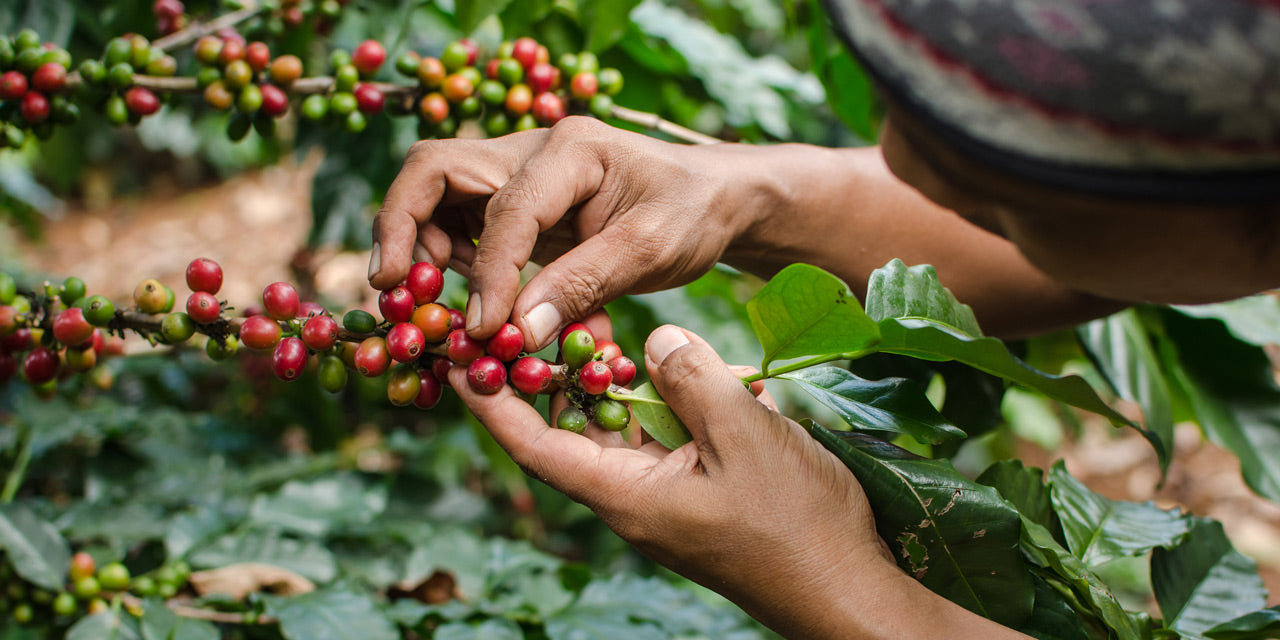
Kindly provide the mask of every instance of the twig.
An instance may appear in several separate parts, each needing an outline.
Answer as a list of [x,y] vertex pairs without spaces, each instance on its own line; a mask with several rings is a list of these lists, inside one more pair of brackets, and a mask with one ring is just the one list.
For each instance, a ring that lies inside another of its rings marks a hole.
[[[248,619],[244,613],[232,612],[214,611],[186,605],[173,601],[166,601],[166,605],[172,612],[181,617],[203,620],[211,622],[229,624],[260,624],[265,625],[276,624],[278,621],[270,616],[260,615]],[[145,603],[140,599],[130,594],[124,593],[119,595],[123,604],[132,609],[141,609],[145,607]]]
[[31,428],[23,421],[17,420],[20,431],[20,446],[17,458],[6,480],[3,491],[0,495],[0,504],[8,504],[12,501],[25,478],[26,471],[31,458],[34,437]]
[[611,112],[611,116],[620,120],[646,127],[671,136],[681,141],[693,144],[715,144],[724,142],[723,140],[692,130],[662,118],[656,114],[644,112],[620,106],[614,105]]
[[264,8],[255,0],[248,0],[241,9],[225,14],[207,22],[199,23],[194,23],[185,28],[153,41],[152,46],[167,51],[191,43],[206,35],[212,34],[222,29],[231,27],[260,13]]

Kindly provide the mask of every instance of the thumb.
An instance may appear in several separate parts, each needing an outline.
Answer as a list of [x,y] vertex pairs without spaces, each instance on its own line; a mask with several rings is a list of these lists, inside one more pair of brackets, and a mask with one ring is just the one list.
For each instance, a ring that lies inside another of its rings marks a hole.
[[744,447],[784,428],[780,416],[761,404],[708,344],[694,333],[671,325],[658,327],[650,336],[646,344],[645,362],[652,381],[662,397],[688,428],[704,457],[720,461]]

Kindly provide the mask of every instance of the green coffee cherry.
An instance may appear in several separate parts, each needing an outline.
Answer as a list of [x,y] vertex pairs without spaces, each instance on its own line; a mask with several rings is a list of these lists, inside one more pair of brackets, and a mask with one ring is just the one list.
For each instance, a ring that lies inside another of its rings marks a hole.
[[101,588],[113,592],[118,592],[127,590],[130,584],[131,576],[127,568],[122,564],[118,562],[114,562],[102,566],[98,571],[98,578]]
[[157,586],[154,580],[148,576],[138,576],[133,579],[131,583],[131,588],[134,593],[144,597],[150,596],[155,594]]
[[16,281],[9,273],[0,273],[0,305],[8,305],[12,303],[16,296]]
[[345,366],[339,357],[327,354],[320,359],[317,371],[317,377],[322,388],[331,393],[337,393],[345,389],[348,379],[348,373]]
[[237,142],[244,139],[248,134],[252,127],[252,118],[248,115],[242,112],[238,112],[233,116],[228,124],[227,134],[229,139]]
[[324,119],[328,111],[328,100],[322,95],[318,94],[314,94],[307,97],[301,105],[302,115],[309,120],[318,121]]
[[607,398],[602,400],[595,406],[594,419],[597,424],[608,431],[620,431],[628,425],[631,417],[627,406],[621,402]]
[[129,87],[133,84],[134,68],[126,62],[120,62],[109,67],[107,74],[107,82],[113,89],[122,90]]
[[100,593],[101,589],[99,582],[94,576],[87,576],[74,583],[73,590],[74,595],[79,599],[86,600],[94,598]]
[[170,313],[165,317],[161,324],[161,334],[167,344],[177,344],[185,341],[195,334],[195,324],[187,313],[179,311]]
[[74,596],[67,592],[60,592],[55,598],[52,605],[53,612],[58,616],[67,617],[73,616],[77,612],[78,604]]
[[86,285],[83,280],[74,276],[72,276],[65,279],[59,296],[64,303],[70,305],[85,296],[86,291]]
[[210,337],[206,344],[206,353],[213,361],[222,361],[227,359],[234,355],[238,350],[239,342],[235,336],[229,335],[224,337],[221,343],[216,338]]
[[350,332],[363,334],[372,332],[376,327],[377,322],[373,315],[363,310],[355,309],[349,311],[344,315],[343,322],[343,326]]
[[126,124],[129,120],[130,115],[124,98],[118,94],[114,94],[109,97],[105,106],[105,114],[109,122],[114,125],[118,126]]
[[594,339],[588,331],[578,330],[570,333],[565,339],[561,348],[561,352],[565,363],[573,370],[579,369],[594,357],[595,349]]
[[94,295],[85,299],[83,309],[86,320],[91,324],[97,327],[104,327],[114,318],[115,310],[113,303],[106,296]]
[[587,415],[579,409],[571,406],[562,410],[557,417],[556,422],[557,428],[580,434],[585,431],[588,421]]

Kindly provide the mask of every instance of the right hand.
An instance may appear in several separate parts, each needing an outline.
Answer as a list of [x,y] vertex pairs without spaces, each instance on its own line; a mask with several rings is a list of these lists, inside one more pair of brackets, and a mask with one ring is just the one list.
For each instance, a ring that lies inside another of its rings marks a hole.
[[[412,148],[375,221],[369,281],[377,289],[391,288],[404,279],[413,260],[429,260],[439,267],[450,266],[468,278],[471,293],[467,311],[467,332],[482,338],[493,334],[504,322],[513,321],[525,334],[526,349],[532,352],[548,344],[565,324],[583,317],[623,294],[651,291],[687,284],[713,267],[743,224],[749,190],[740,187],[742,150],[736,145],[697,147],[673,144],[617,129],[590,118],[567,118],[552,128],[519,133],[488,141],[458,139],[421,141]],[[520,271],[530,260],[546,266],[520,290]]]

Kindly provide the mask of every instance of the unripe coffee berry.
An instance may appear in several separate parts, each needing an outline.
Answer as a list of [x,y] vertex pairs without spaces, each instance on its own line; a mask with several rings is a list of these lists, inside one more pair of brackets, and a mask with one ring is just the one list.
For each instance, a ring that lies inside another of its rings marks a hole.
[[325,315],[315,315],[304,323],[301,333],[301,337],[304,343],[311,349],[318,352],[328,351],[338,340],[338,324],[332,317]]
[[62,592],[57,595],[52,604],[52,609],[56,616],[67,617],[73,616],[79,607],[74,596],[66,592]]
[[69,563],[69,577],[70,581],[75,582],[86,577],[93,576],[96,572],[96,564],[92,556],[85,552],[81,551],[74,554]]
[[356,309],[347,312],[344,316],[343,321],[343,325],[345,329],[353,333],[370,333],[376,328],[377,322],[373,315],[363,310]]
[[594,335],[591,331],[585,324],[579,322],[575,322],[568,325],[562,329],[558,337],[557,346],[562,348],[565,340],[567,336],[576,331],[585,331],[594,338]]
[[417,72],[417,77],[420,83],[425,87],[429,89],[433,89],[440,86],[447,74],[445,67],[439,59],[432,57],[423,57],[418,65]]
[[433,92],[424,96],[419,104],[419,112],[422,119],[432,124],[438,124],[444,121],[448,117],[450,109],[448,101],[442,94]]
[[195,333],[195,325],[190,315],[184,312],[174,312],[166,315],[161,324],[161,334],[167,344],[178,344],[187,340]]
[[212,294],[217,294],[223,282],[223,272],[221,266],[216,262],[210,259],[201,257],[191,261],[186,269],[185,276],[188,287],[193,291],[200,291]]
[[57,353],[47,347],[42,346],[31,350],[23,360],[23,373],[28,382],[34,385],[41,384],[53,380],[58,373],[59,359]]
[[528,113],[531,108],[533,97],[533,93],[529,86],[524,84],[517,84],[512,86],[505,96],[504,105],[507,111],[514,116],[522,116]]
[[543,359],[533,356],[527,356],[517,360],[512,364],[509,375],[512,385],[521,392],[529,394],[539,394],[549,392],[553,385],[553,375],[550,365]]
[[217,110],[225,110],[229,109],[235,100],[235,96],[222,80],[217,80],[206,86],[203,95],[205,102],[211,107]]
[[524,341],[523,335],[519,328],[510,323],[506,323],[487,341],[486,350],[488,354],[495,357],[504,362],[509,362],[517,358],[523,349]]
[[447,351],[449,360],[456,364],[463,365],[468,365],[484,355],[485,343],[472,337],[463,329],[454,329],[447,337]]
[[589,332],[579,330],[571,333],[566,337],[561,347],[561,353],[565,363],[572,369],[578,369],[593,359],[595,351],[593,337]]
[[93,327],[84,316],[82,309],[74,307],[61,311],[53,320],[53,332],[54,338],[64,345],[69,346],[81,345],[92,337]]
[[600,395],[606,392],[612,382],[612,372],[606,364],[597,360],[593,360],[584,364],[579,373],[579,385],[585,393],[592,395]]
[[297,337],[288,337],[281,340],[273,352],[272,365],[274,374],[280,379],[286,381],[298,380],[304,372],[306,368],[307,352],[305,344]]
[[197,60],[204,65],[211,66],[219,62],[220,53],[223,46],[223,41],[215,36],[202,36],[196,43],[194,47],[194,53]]
[[220,304],[214,295],[203,291],[196,291],[191,294],[186,303],[187,314],[198,324],[208,324],[214,322],[220,317],[221,311]]
[[327,355],[321,358],[317,370],[317,377],[322,388],[331,393],[338,393],[346,387],[348,375],[346,367],[339,356]]
[[393,368],[387,382],[387,398],[394,406],[407,406],[415,401],[421,389],[421,379],[418,371],[406,365],[399,365]]
[[287,86],[302,76],[303,68],[301,60],[296,56],[290,54],[278,57],[271,62],[268,73],[272,82],[283,86]]
[[443,387],[442,383],[432,373],[422,370],[417,372],[419,379],[419,391],[413,402],[414,406],[426,410],[433,408],[437,405],[442,395]]
[[223,337],[220,342],[218,338],[210,337],[206,343],[206,353],[211,360],[218,361],[223,361],[231,357],[238,351],[239,341],[235,336],[228,335]]
[[224,38],[223,43],[218,56],[218,60],[225,68],[235,62],[242,61],[245,53],[246,45],[242,40],[236,39],[228,39]]
[[394,325],[388,332],[386,338],[387,351],[392,358],[399,362],[407,363],[416,361],[422,354],[425,344],[423,333],[417,326],[409,322],[402,322]]
[[299,299],[296,291],[292,285],[284,282],[277,282],[269,285],[263,290],[262,299],[267,315],[276,320],[290,320],[296,317],[299,307]]
[[386,371],[390,364],[391,358],[388,352],[385,340],[378,336],[371,336],[363,341],[357,349],[354,358],[354,363],[357,371],[362,375],[368,377],[377,377]]
[[115,592],[119,592],[127,590],[129,586],[131,576],[127,568],[122,564],[118,562],[114,562],[105,565],[98,570],[98,579],[100,587],[105,590]]
[[411,266],[404,285],[412,295],[416,304],[421,305],[434,302],[439,296],[443,289],[444,281],[442,272],[430,262],[417,262]]
[[414,297],[405,286],[398,286],[382,292],[379,296],[378,303],[379,309],[385,320],[392,323],[410,322],[415,306]]
[[483,356],[470,363],[467,369],[467,377],[469,385],[475,392],[486,395],[496,394],[506,384],[507,374],[506,369],[502,362],[491,356]]
[[411,322],[421,330],[425,341],[431,343],[439,342],[445,339],[451,330],[451,319],[448,310],[439,304],[427,303],[416,308],[411,318]]
[[63,352],[63,363],[69,371],[80,373],[87,372],[95,366],[97,359],[97,352],[91,347],[70,347]]
[[637,372],[637,368],[634,362],[630,359],[624,356],[619,356],[608,361],[607,364],[613,375],[613,383],[622,386],[627,386],[635,379]]
[[580,434],[584,433],[588,422],[586,414],[576,407],[570,406],[561,410],[556,419],[556,424],[557,428]]
[[602,428],[609,431],[621,431],[630,423],[630,413],[626,404],[612,399],[603,399],[595,406],[593,417],[595,422]]
[[459,103],[472,95],[474,91],[474,85],[463,75],[456,73],[445,78],[443,83],[441,92],[446,99],[451,103]]
[[240,328],[239,334],[240,342],[251,349],[265,350],[274,347],[280,340],[282,332],[281,328],[276,321],[266,316],[256,315],[245,319]]
[[459,42],[452,42],[445,47],[440,56],[440,60],[443,64],[444,68],[450,72],[454,72],[468,65],[469,52],[466,46]]

